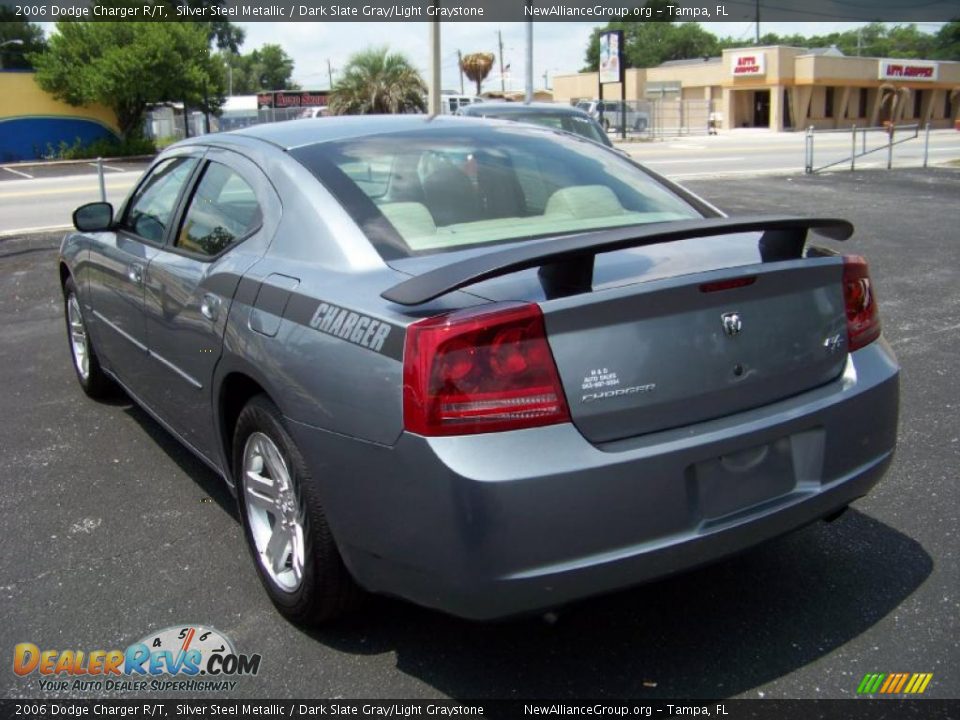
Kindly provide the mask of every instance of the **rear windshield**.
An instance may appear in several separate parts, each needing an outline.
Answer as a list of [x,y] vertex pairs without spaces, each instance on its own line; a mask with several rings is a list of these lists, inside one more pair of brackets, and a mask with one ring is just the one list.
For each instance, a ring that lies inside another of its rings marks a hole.
[[290,153],[308,168],[335,195],[386,260],[494,244],[622,226],[701,217],[695,209],[621,157],[591,142],[545,130],[476,125],[461,128],[447,126],[409,132],[363,137],[296,148]]

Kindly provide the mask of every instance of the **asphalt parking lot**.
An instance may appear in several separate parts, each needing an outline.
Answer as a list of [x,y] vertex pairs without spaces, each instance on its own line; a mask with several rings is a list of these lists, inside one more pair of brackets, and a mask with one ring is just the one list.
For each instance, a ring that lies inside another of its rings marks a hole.
[[123,401],[100,405],[82,396],[69,363],[55,265],[57,234],[0,240],[0,428],[3,484],[0,500],[6,549],[0,556],[0,650],[8,659],[0,673],[0,687],[5,697],[46,697],[33,678],[15,677],[8,660],[16,643],[29,641],[43,648],[121,649],[153,630],[184,623],[211,625],[231,637],[240,652],[262,654],[261,674],[242,680],[231,697],[457,698],[849,698],[867,672],[933,672],[926,697],[960,697],[960,563],[958,559],[960,436],[957,372],[960,353],[960,170],[939,169],[689,182],[688,186],[727,211],[841,216],[853,220],[858,232],[842,249],[868,256],[878,289],[885,332],[903,365],[900,443],[892,469],[874,492],[833,524],[817,524],[711,567],[564,609],[553,625],[535,618],[487,625],[464,622],[387,598],[371,598],[361,612],[334,627],[306,632],[284,622],[265,598],[246,552],[231,498],[215,477],[138,408]]

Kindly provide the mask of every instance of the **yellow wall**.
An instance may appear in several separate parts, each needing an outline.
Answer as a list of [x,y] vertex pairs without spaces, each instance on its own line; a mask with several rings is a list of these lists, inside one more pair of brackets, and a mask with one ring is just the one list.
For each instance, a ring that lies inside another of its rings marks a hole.
[[32,116],[61,116],[94,120],[106,125],[115,131],[119,131],[114,113],[109,109],[99,105],[75,107],[55,99],[37,85],[31,72],[8,72],[0,72],[0,118],[6,118]]

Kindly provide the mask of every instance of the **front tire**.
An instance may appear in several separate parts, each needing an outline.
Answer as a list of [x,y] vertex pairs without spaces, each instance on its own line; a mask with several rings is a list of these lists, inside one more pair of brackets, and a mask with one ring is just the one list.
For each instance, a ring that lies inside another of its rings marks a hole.
[[233,463],[239,507],[245,538],[265,590],[280,613],[297,624],[316,624],[336,618],[354,604],[359,592],[342,561],[320,503],[316,486],[296,445],[284,426],[280,410],[263,395],[253,398],[240,413],[233,438]]
[[64,285],[64,308],[67,336],[74,368],[79,383],[85,394],[94,399],[104,399],[110,397],[117,389],[112,380],[103,372],[83,317],[76,286],[72,277],[68,277]]

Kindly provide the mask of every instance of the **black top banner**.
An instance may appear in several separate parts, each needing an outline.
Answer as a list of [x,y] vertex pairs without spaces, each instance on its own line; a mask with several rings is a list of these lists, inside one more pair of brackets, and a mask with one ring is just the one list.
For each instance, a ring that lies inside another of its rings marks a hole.
[[223,0],[217,2],[162,0],[107,0],[103,2],[84,0],[0,0],[0,4],[8,8],[14,17],[34,22],[65,20],[104,21],[205,21],[262,22],[283,21],[328,22],[349,21],[392,22],[415,21],[467,22],[512,21],[561,22],[658,21],[689,22],[744,22],[759,19],[764,22],[942,22],[960,18],[960,0],[929,0],[921,3],[889,0],[854,2],[847,0],[812,0],[795,4],[785,0],[692,0],[671,0],[667,2],[648,3],[623,0]]
[[632,699],[581,700],[356,700],[310,700],[150,699],[140,700],[0,700],[0,720],[11,718],[91,718],[98,717],[151,718],[282,718],[358,717],[401,718],[421,717],[452,718],[596,717],[601,718],[712,718],[720,720],[852,720],[908,719],[939,720],[956,719],[960,700],[785,700],[655,701]]

